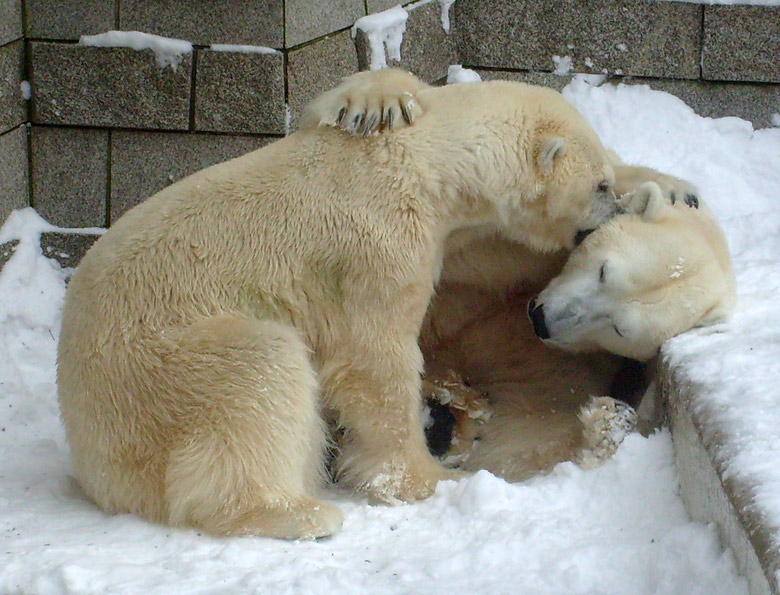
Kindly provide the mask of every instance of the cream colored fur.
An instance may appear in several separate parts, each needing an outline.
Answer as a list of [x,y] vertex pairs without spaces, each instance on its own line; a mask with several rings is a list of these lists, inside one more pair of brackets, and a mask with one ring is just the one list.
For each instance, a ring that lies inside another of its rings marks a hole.
[[88,252],[71,281],[66,298],[58,358],[59,397],[76,476],[87,493],[108,512],[132,512],[157,522],[196,527],[215,534],[312,538],[333,533],[341,524],[341,512],[316,497],[322,473],[326,419],[343,430],[335,467],[342,484],[386,502],[429,497],[439,479],[454,477],[427,452],[421,424],[420,379],[423,362],[417,339],[440,268],[447,238],[462,227],[487,227],[541,251],[571,247],[576,231],[597,225],[616,211],[610,161],[591,128],[558,93],[525,85],[498,82],[419,91],[416,99],[424,112],[412,127],[360,140],[331,127],[300,131],[267,147],[197,173],[161,191],[122,217]]
[[[514,481],[548,470],[561,461],[573,460],[584,466],[594,466],[612,454],[628,428],[636,421],[635,413],[612,399],[592,395],[604,395],[618,367],[618,359],[606,353],[573,355],[547,348],[534,336],[523,309],[529,296],[550,284],[539,298],[540,304],[558,288],[570,289],[569,299],[576,296],[578,278],[598,279],[599,267],[609,258],[622,257],[633,284],[627,284],[610,301],[605,317],[666,296],[640,314],[648,320],[622,341],[592,339],[586,332],[575,342],[554,344],[576,351],[587,345],[642,359],[652,356],[666,339],[691,328],[723,320],[734,305],[734,281],[725,237],[707,207],[699,202],[696,189],[686,181],[644,167],[625,164],[612,152],[608,153],[616,173],[615,188],[629,214],[615,218],[591,234],[569,259],[569,249],[543,253],[523,246],[490,224],[457,230],[447,238],[441,279],[427,315],[421,339],[430,384],[435,385],[455,371],[466,378],[474,391],[485,393],[492,403],[493,417],[478,430],[481,440],[462,464],[469,470],[484,468]],[[383,130],[381,114],[404,111],[410,117],[393,119],[393,131],[410,125],[425,111],[417,102],[417,94],[427,87],[411,74],[389,70],[352,77],[309,109],[305,126],[342,126],[352,133],[372,135]],[[581,303],[601,303],[607,291],[596,287]],[[361,128],[354,123],[373,122],[374,126]],[[336,118],[338,112],[349,113],[350,118]]]
[[572,253],[563,270],[536,298],[537,315],[543,317],[549,335],[548,344],[572,351],[604,350],[639,360],[646,360],[654,356],[664,341],[693,327],[711,325],[726,320],[736,302],[734,274],[725,236],[708,207],[697,200],[697,207],[688,206],[683,200],[669,205],[656,182],[645,182],[628,200],[628,211],[637,213],[617,217],[592,234]]

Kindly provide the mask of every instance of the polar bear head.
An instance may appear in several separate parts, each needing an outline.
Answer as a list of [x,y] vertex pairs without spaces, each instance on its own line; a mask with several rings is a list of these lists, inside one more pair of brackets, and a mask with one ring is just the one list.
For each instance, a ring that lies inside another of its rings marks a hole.
[[665,340],[694,327],[706,326],[725,320],[736,302],[734,276],[725,236],[705,204],[690,205],[680,201],[673,207],[664,198],[656,182],[646,182],[627,201],[627,214],[617,216],[593,232],[572,253],[562,271],[529,305],[529,313],[537,335],[550,345],[571,351],[587,351],[601,349],[635,359],[646,360],[653,356]]

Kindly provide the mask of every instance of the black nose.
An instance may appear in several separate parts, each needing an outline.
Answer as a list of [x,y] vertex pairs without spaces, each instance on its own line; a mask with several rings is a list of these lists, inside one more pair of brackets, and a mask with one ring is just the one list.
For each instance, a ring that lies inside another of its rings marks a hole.
[[545,322],[544,313],[542,304],[537,306],[536,302],[536,298],[532,298],[528,305],[528,314],[533,326],[535,334],[541,339],[550,339],[550,334]]

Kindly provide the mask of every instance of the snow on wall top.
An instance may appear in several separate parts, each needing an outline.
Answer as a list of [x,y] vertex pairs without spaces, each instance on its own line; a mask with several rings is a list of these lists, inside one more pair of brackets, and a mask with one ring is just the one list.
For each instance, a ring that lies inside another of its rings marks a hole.
[[406,27],[406,22],[408,18],[408,12],[399,5],[388,10],[363,17],[357,20],[352,28],[352,38],[356,36],[358,30],[363,31],[368,39],[371,53],[370,66],[371,70],[381,69],[387,66],[386,52],[388,58],[400,61],[401,57],[400,49]]
[[183,55],[191,53],[194,46],[189,41],[158,36],[137,31],[118,31],[114,30],[102,34],[80,36],[79,45],[98,47],[125,47],[140,51],[148,49],[154,52],[157,64],[161,67],[170,66],[175,70],[181,62]]
[[[359,18],[354,24],[351,31],[353,39],[359,30],[365,33],[368,39],[370,52],[370,69],[374,70],[387,67],[387,59],[401,61],[401,46],[409,12],[431,3],[434,0],[421,0],[403,8],[400,4],[388,10]],[[457,0],[437,0],[441,8],[441,24],[447,34],[450,30],[449,8]]]
[[218,44],[211,44],[210,49],[214,51],[224,52],[245,53],[277,54],[281,54],[283,53],[273,48],[264,46],[248,45]]

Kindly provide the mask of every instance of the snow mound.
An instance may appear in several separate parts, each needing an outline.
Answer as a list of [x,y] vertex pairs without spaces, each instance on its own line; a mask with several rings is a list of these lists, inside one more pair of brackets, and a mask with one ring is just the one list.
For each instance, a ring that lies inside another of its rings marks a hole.
[[462,67],[462,65],[449,65],[446,83],[451,84],[470,82],[476,82],[481,81],[481,77],[476,71]]

